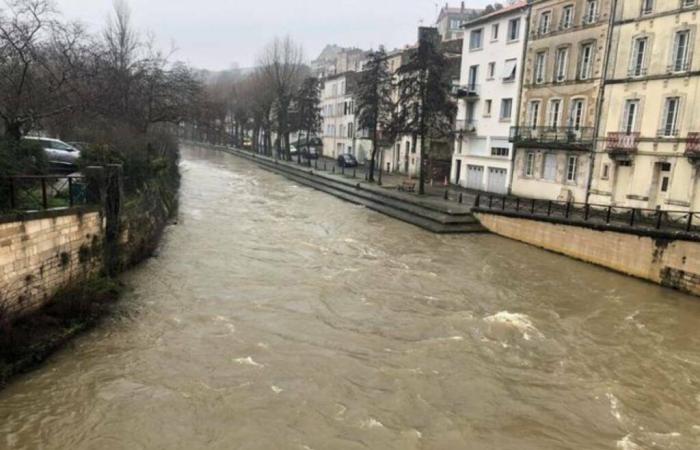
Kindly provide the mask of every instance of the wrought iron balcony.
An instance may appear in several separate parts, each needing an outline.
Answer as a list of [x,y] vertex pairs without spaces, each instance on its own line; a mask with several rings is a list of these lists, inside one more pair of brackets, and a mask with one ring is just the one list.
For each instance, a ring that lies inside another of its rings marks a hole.
[[647,67],[637,66],[629,69],[628,73],[628,77],[632,78],[635,77],[643,77],[647,75],[648,71]]
[[459,134],[467,135],[471,134],[475,134],[477,130],[477,122],[472,119],[462,119],[460,120],[456,120],[455,127],[455,131]]
[[657,131],[657,137],[662,138],[674,138],[679,136],[679,130],[668,127],[665,127]]
[[480,94],[480,87],[478,84],[470,83],[465,85],[455,86],[453,88],[453,93],[457,98],[464,99],[468,100],[473,99],[475,100],[479,98]]
[[691,162],[696,163],[700,163],[700,132],[690,132],[687,137],[686,144],[685,155]]
[[677,61],[672,64],[667,66],[667,73],[677,73],[688,72],[690,69],[690,61]]
[[592,148],[594,131],[594,127],[537,127],[517,126],[511,127],[510,138],[510,142],[514,143],[522,147],[561,148],[587,150]]
[[640,133],[636,132],[635,133],[619,132],[611,132],[607,134],[606,143],[606,150],[611,158],[621,160],[628,159],[637,152],[638,148]]

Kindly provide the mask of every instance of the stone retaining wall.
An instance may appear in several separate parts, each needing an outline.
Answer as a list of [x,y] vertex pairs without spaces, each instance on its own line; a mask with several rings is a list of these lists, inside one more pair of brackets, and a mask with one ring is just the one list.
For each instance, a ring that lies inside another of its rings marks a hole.
[[552,223],[485,213],[476,214],[483,225],[491,232],[617,271],[696,295],[700,295],[700,242],[671,239],[611,231],[599,230],[578,226]]
[[28,313],[40,307],[46,302],[61,288],[88,278],[97,273],[102,267],[102,242],[104,230],[103,218],[96,208],[75,208],[61,211],[49,211],[12,218],[6,218],[0,221],[0,314],[7,313],[14,315]]

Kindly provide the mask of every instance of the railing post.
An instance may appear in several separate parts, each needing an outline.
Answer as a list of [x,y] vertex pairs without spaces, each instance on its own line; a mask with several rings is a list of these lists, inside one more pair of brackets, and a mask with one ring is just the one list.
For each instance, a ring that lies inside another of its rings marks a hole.
[[444,192],[444,200],[449,200],[449,193],[447,189]]
[[507,197],[503,196],[502,201],[502,210],[505,211],[506,207],[506,198]]
[[345,166],[344,163],[341,167],[341,175],[343,175],[344,177],[345,173]]
[[480,207],[481,195],[479,194],[478,193],[475,199],[475,208],[479,208]]
[[44,210],[48,209],[48,199],[47,195],[46,178],[42,176],[41,180],[42,196],[42,202],[43,208]]
[[610,206],[608,206],[606,217],[606,223],[609,224],[611,220],[612,208],[611,204]]
[[9,181],[10,195],[10,205],[11,209],[15,209],[16,207],[16,198],[15,189],[14,178],[10,177]]
[[584,220],[586,223],[589,219],[590,211],[590,205],[587,203],[586,202],[584,209]]
[[662,210],[659,209],[657,212],[657,216],[656,227],[657,230],[661,229],[662,221],[662,214],[663,214]]
[[492,195],[489,195],[489,201],[488,205],[489,209],[492,209],[493,199]]
[[552,213],[553,206],[553,202],[550,200],[549,199],[548,204],[547,217],[550,217]]
[[632,208],[631,213],[630,221],[629,223],[630,227],[634,227],[635,223],[636,208]]
[[519,214],[520,208],[520,198],[518,198],[520,197],[516,198],[516,212],[518,212]]
[[74,206],[73,192],[73,188],[72,177],[69,176],[68,178],[68,182],[69,202],[69,206],[72,207]]
[[569,201],[567,201],[565,214],[565,218],[568,219],[570,215],[571,207],[571,202]]
[[689,232],[691,231],[693,222],[693,217],[694,215],[692,211],[689,213],[686,230]]
[[459,201],[458,199],[459,204],[462,204],[463,202],[463,193],[460,193],[459,196]]
[[354,167],[353,172],[352,178],[356,178],[356,170]]
[[533,215],[535,214],[536,204],[536,199],[532,199],[531,212],[532,216]]

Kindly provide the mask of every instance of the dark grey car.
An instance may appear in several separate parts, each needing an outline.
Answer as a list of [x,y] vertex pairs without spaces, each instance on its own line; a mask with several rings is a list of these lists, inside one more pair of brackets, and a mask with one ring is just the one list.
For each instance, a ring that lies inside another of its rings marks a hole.
[[77,162],[81,154],[79,150],[72,146],[60,140],[48,138],[27,137],[23,138],[28,141],[37,142],[43,149],[52,168],[63,171],[71,171],[77,169]]

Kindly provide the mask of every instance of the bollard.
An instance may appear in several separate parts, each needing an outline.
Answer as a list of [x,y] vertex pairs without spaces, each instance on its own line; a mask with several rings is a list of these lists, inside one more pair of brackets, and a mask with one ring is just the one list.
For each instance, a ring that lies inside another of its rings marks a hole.
[[353,173],[352,178],[356,178],[356,169],[353,169]]
[[459,196],[459,201],[458,199],[459,204],[462,204],[463,202],[463,193],[460,193]]
[[445,190],[444,195],[444,200],[449,200],[449,194],[448,190]]
[[475,208],[479,208],[480,206],[481,194],[477,194],[475,200],[475,205],[474,203]]
[[332,173],[335,174],[335,166],[332,166]]

